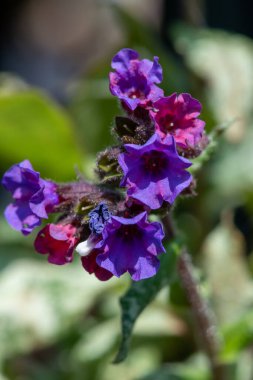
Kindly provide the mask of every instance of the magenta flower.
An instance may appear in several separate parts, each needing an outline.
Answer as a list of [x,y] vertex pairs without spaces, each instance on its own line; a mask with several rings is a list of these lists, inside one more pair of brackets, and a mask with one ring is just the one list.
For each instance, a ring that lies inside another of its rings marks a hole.
[[73,258],[73,253],[74,249],[78,242],[78,240],[75,235],[76,235],[76,228],[69,224],[64,225],[56,224],[48,224],[39,232],[35,240],[34,245],[37,252],[43,254],[48,254],[48,261],[53,264],[62,265],[71,262]]
[[133,280],[137,281],[154,276],[157,272],[159,268],[159,262],[157,255],[165,251],[162,242],[164,235],[162,227],[160,223],[156,222],[149,223],[147,220],[147,213],[144,212],[134,217],[127,218],[112,216],[110,222],[107,223],[102,233],[102,240],[96,244],[95,248],[104,253],[98,254],[96,261],[99,266],[107,270],[117,277],[119,277],[126,272],[129,272]]
[[175,93],[170,96],[159,99],[154,105],[154,108],[158,111],[151,113],[155,121],[156,130],[162,137],[168,134],[173,135],[177,144],[184,148],[192,148],[201,140],[203,131],[206,123],[198,118],[201,112],[202,107],[199,101],[191,97],[190,94],[183,93],[178,95]]
[[189,186],[192,180],[191,174],[185,170],[191,165],[190,161],[178,155],[173,137],[169,135],[162,140],[158,134],[155,134],[143,145],[128,144],[124,145],[126,152],[119,155],[118,159],[124,175],[120,186],[127,186],[127,194],[134,199],[138,200],[152,209],[159,209],[164,201],[168,202],[172,204],[176,198],[183,190]]
[[110,72],[109,76],[110,86],[110,90],[112,94],[122,100],[131,110],[135,110],[137,106],[145,106],[157,100],[163,96],[163,90],[156,86],[155,83],[160,83],[162,80],[162,69],[158,61],[158,57],[155,57],[153,62],[147,59],[139,60],[139,56],[137,52],[126,48],[119,51],[114,57],[111,65],[115,72]]
[[41,218],[48,218],[48,213],[52,212],[55,205],[59,204],[59,198],[56,192],[56,184],[50,181],[40,178],[40,174],[34,170],[31,164],[27,159],[22,162],[14,165],[3,175],[2,183],[5,188],[10,191],[14,200],[5,210],[5,216],[9,224],[15,229],[20,231],[25,235],[29,234],[33,229],[41,224]]

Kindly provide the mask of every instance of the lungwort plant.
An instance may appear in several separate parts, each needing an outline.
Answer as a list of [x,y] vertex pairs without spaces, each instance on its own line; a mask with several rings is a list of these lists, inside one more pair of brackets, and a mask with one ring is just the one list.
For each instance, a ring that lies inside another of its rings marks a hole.
[[195,195],[196,181],[194,176],[202,161],[206,160],[211,140],[204,130],[205,122],[199,118],[201,111],[201,104],[188,93],[166,95],[159,86],[163,78],[162,68],[157,57],[152,60],[141,59],[136,51],[129,49],[122,49],[112,59],[112,71],[109,75],[109,85],[112,95],[117,97],[124,114],[115,118],[113,129],[116,143],[97,155],[96,170],[96,181],[92,183],[83,179],[68,183],[57,183],[52,180],[43,179],[27,159],[13,166],[3,175],[2,184],[11,194],[14,201],[5,208],[5,216],[10,226],[25,235],[29,234],[51,215],[55,215],[54,222],[44,225],[35,238],[34,247],[37,252],[47,257],[49,263],[59,265],[71,264],[77,253],[85,271],[96,276],[101,281],[107,281],[113,276],[119,277],[127,272],[133,281],[126,295],[121,299],[122,313],[122,342],[115,362],[123,360],[127,354],[130,338],[134,323],[141,312],[162,288],[172,281],[177,270],[193,310],[202,342],[211,364],[215,378],[219,378],[220,368],[217,358],[219,346],[212,319],[196,284],[189,255],[186,248],[175,230],[172,212],[176,199]]

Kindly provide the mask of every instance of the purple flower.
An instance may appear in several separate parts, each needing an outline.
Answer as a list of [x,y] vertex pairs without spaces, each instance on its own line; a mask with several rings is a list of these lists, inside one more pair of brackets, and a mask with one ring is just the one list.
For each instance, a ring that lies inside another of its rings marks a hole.
[[159,268],[159,262],[157,255],[165,251],[162,242],[164,235],[162,227],[160,223],[156,222],[149,223],[147,220],[147,213],[144,212],[132,218],[127,218],[112,216],[111,219],[105,226],[102,233],[102,240],[94,247],[104,252],[98,255],[96,261],[99,266],[107,270],[117,277],[119,277],[126,272],[129,272],[133,280],[137,281],[154,276],[157,272]]
[[162,136],[168,135],[168,133],[173,135],[177,144],[184,148],[192,148],[201,140],[203,131],[205,126],[205,122],[197,118],[200,115],[202,107],[199,101],[191,97],[191,94],[183,93],[178,95],[175,93],[170,96],[159,99],[154,105],[154,108],[158,111],[151,113],[154,119],[157,132]]
[[41,218],[48,218],[48,213],[52,212],[54,205],[59,204],[59,198],[56,192],[56,185],[52,182],[40,178],[40,174],[33,170],[31,163],[27,160],[25,160],[20,163],[13,165],[4,175],[2,179],[2,183],[5,188],[10,191],[14,200],[5,210],[5,216],[9,224],[15,229],[20,231],[25,235],[29,234],[33,229],[41,224]]
[[135,110],[138,105],[145,107],[147,105],[157,100],[163,96],[163,90],[156,86],[155,83],[160,83],[162,80],[162,69],[158,61],[158,57],[154,57],[153,62],[147,59],[139,60],[139,54],[133,50],[125,48],[119,51],[114,57],[111,65],[115,72],[110,72],[109,76],[110,86],[110,90],[112,94],[122,100],[131,110]]
[[102,231],[106,222],[110,219],[111,215],[106,204],[102,202],[88,214],[90,219],[89,220],[89,225],[91,232],[98,234],[100,234]]
[[162,140],[158,134],[155,134],[143,145],[128,144],[124,145],[126,152],[119,155],[118,159],[124,175],[120,186],[127,186],[127,194],[134,199],[141,201],[152,209],[157,209],[161,207],[164,200],[172,204],[177,196],[186,188],[190,185],[192,178],[191,174],[185,170],[191,165],[190,161],[178,155],[173,137],[169,135]]

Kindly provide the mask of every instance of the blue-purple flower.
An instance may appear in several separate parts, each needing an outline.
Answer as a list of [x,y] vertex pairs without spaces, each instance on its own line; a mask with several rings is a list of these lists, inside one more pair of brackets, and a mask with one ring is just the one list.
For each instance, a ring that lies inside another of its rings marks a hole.
[[94,247],[102,252],[98,255],[96,261],[99,266],[107,270],[118,277],[127,272],[129,272],[133,280],[137,281],[154,276],[157,272],[159,268],[159,260],[156,256],[166,251],[161,243],[164,236],[162,225],[158,222],[147,222],[147,213],[145,212],[131,218],[112,216],[110,221],[106,224],[102,232],[102,240]]
[[110,72],[109,76],[110,84],[110,90],[113,95],[116,96],[126,104],[131,110],[135,110],[139,105],[144,107],[154,102],[163,96],[163,90],[156,86],[155,84],[162,82],[162,69],[158,61],[158,57],[154,57],[153,62],[147,59],[139,60],[139,54],[133,50],[125,48],[119,51],[114,57],[111,65],[115,72]]
[[127,187],[127,195],[145,204],[152,209],[159,209],[164,201],[168,202],[172,204],[176,198],[183,190],[189,186],[192,180],[192,175],[185,169],[192,165],[190,161],[178,155],[173,136],[168,135],[162,140],[160,136],[155,133],[144,145],[128,144],[124,145],[126,152],[119,155],[118,159],[124,175],[120,185]]
[[2,184],[7,190],[11,192],[14,202],[7,206],[5,210],[5,216],[9,224],[15,229],[20,231],[25,235],[29,234],[33,229],[41,224],[41,218],[48,218],[48,213],[52,212],[55,205],[59,204],[59,198],[56,192],[56,184],[50,181],[40,178],[40,174],[34,170],[31,164],[28,160],[25,160],[20,163],[13,165],[4,175],[2,179]]

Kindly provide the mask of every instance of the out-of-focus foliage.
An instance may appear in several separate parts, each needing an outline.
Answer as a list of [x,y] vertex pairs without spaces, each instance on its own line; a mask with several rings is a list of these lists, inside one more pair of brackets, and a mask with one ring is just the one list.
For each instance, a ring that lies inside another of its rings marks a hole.
[[53,101],[37,91],[28,88],[21,91],[19,85],[15,92],[15,82],[11,79],[3,81],[3,87],[0,87],[0,130],[1,134],[0,147],[2,161],[1,166],[3,169],[3,162],[5,167],[21,161],[25,158],[29,159],[33,164],[35,168],[41,172],[43,176],[49,177],[53,177],[57,180],[64,180],[74,178],[74,166],[81,163],[81,158],[80,149],[75,140],[73,127],[70,119],[66,112],[53,102]]
[[[186,65],[200,78],[206,83],[204,95],[215,116],[217,123],[222,124],[230,120],[234,120],[233,124],[226,130],[225,137],[230,144],[223,144],[222,149],[217,150],[218,159],[211,171],[211,181],[222,197],[222,202],[227,201],[234,203],[249,197],[252,199],[253,191],[253,151],[251,147],[253,135],[253,42],[244,36],[234,35],[222,31],[192,29],[185,26],[177,26],[174,30],[175,46],[185,59]],[[238,173],[240,173],[240,181],[238,181]]]
[[[171,246],[163,258],[167,264],[157,278],[129,285],[128,276],[102,283],[84,272],[77,257],[74,263],[65,267],[51,266],[32,249],[32,238],[25,238],[12,231],[1,217],[0,222],[0,296],[0,380],[28,379],[37,380],[107,380],[111,379],[132,380],[210,380],[208,362],[195,343],[191,313],[178,279],[174,277],[175,261]],[[253,281],[252,277],[253,225],[252,211],[253,205],[252,109],[253,99],[253,42],[244,37],[219,31],[191,29],[183,24],[174,28],[172,40],[181,57],[181,61],[168,53],[155,34],[120,9],[115,7],[115,14],[125,34],[124,46],[139,50],[143,57],[158,55],[164,70],[163,87],[167,94],[175,91],[191,93],[203,103],[203,115],[209,132],[216,126],[238,118],[218,143],[209,162],[198,171],[197,197],[180,202],[175,209],[178,226],[194,258],[202,292],[216,313],[222,343],[221,360],[226,363],[229,380],[251,380],[253,372],[252,354],[253,334]],[[71,94],[70,104],[65,110],[39,91],[27,87],[22,81],[5,77],[0,82],[0,152],[2,173],[12,163],[28,158],[43,175],[57,180],[74,179],[74,165],[78,165],[79,170],[91,175],[96,153],[114,141],[110,132],[114,115],[121,114],[117,102],[109,93],[107,80],[111,57],[116,52],[108,52],[107,56],[77,83],[70,86]],[[123,344],[121,348],[121,359],[126,353],[133,333],[127,360],[120,364],[111,364],[120,346],[120,306],[117,300],[122,297],[121,306],[123,313]],[[174,278],[175,282],[160,290]]]
[[28,352],[35,346],[42,347],[46,344],[50,344],[66,333],[80,318],[85,318],[90,309],[96,301],[96,297],[106,297],[104,294],[114,291],[116,296],[115,288],[120,286],[119,282],[102,283],[97,281],[92,276],[85,275],[80,265],[74,264],[68,267],[52,267],[43,262],[39,262],[23,259],[19,259],[2,271],[0,282],[1,292],[0,319],[0,354],[1,362],[12,354]]
[[[218,162],[214,165],[211,172],[213,185],[220,190],[220,194],[223,200],[229,201],[231,204],[236,205],[236,203],[246,201],[253,205],[253,152],[252,148],[253,132],[253,118],[247,126],[247,131],[245,132],[245,136],[242,141],[234,145],[224,146],[223,154],[219,154],[220,158]],[[238,180],[238,173],[240,173],[240,180]]]
[[[253,314],[253,307],[252,307],[242,315],[238,320],[233,323],[229,324],[224,328],[223,333],[225,344],[223,349],[221,355],[222,360],[237,360],[238,354],[244,349],[252,343],[253,335],[253,324],[252,320]],[[252,361],[251,363],[251,369],[252,367]]]
[[204,357],[200,355],[196,355],[198,356],[194,356],[188,360],[186,362],[184,365],[176,364],[173,363],[169,365],[165,365],[158,370],[154,372],[149,375],[143,377],[138,380],[169,380],[167,379],[174,380],[210,380],[210,376],[208,372],[208,366],[206,361]]
[[248,122],[249,117],[252,112],[253,96],[253,76],[252,72],[253,62],[253,44],[251,40],[245,37],[238,35],[232,35],[223,31],[205,29],[201,30],[192,29],[185,26],[179,26],[174,30],[175,38],[175,45],[177,49],[185,58],[186,63],[193,72],[207,82],[206,95],[208,100],[218,121],[222,123],[234,117],[238,117],[240,124],[235,125],[227,131],[227,136],[232,142],[242,137]]
[[208,236],[204,242],[202,252],[203,268],[207,276],[207,282],[211,292],[214,307],[218,320],[222,323],[230,323],[235,321],[251,305],[253,305],[253,283],[245,259],[245,243],[242,235],[234,226],[232,220],[232,215],[228,212],[224,212],[221,224],[216,227]]

